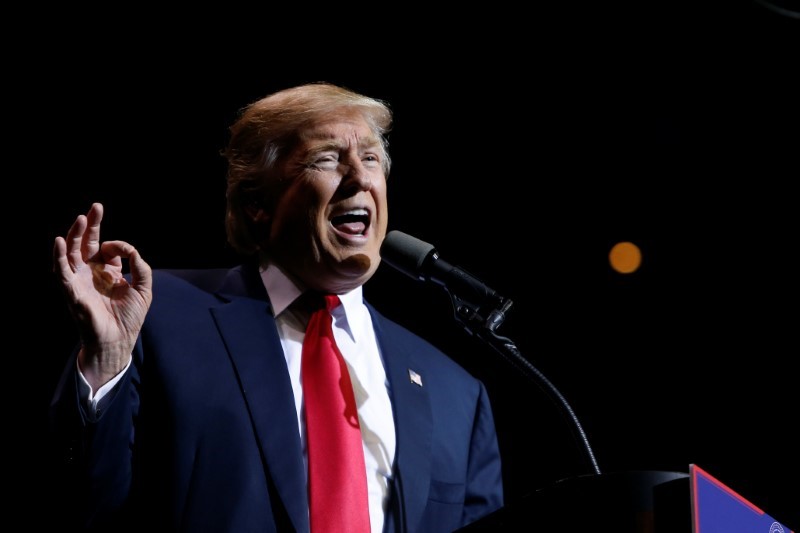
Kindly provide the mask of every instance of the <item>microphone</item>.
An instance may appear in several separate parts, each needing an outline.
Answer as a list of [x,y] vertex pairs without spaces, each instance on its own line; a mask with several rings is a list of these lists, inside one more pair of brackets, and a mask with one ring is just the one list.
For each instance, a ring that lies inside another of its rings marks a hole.
[[395,230],[389,232],[385,238],[380,251],[382,259],[393,268],[415,279],[434,283],[440,285],[449,292],[469,301],[482,305],[488,303],[502,303],[505,299],[477,278],[440,258],[437,250],[430,244],[400,231]]

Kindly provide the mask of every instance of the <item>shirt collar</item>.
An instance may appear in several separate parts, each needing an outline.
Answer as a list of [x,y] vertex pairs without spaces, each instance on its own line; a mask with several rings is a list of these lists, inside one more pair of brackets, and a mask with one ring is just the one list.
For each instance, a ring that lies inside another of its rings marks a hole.
[[[275,264],[270,264],[265,268],[261,267],[260,274],[271,303],[274,316],[277,317],[291,305],[305,290],[295,282]],[[354,340],[361,337],[363,325],[367,322],[361,319],[367,311],[363,303],[363,294],[362,287],[360,286],[351,291],[340,295],[341,307],[344,311],[347,326]]]
[[260,268],[260,275],[269,298],[273,311],[275,317],[279,316],[282,312],[288,308],[294,300],[302,294],[303,289],[299,286],[278,267],[274,264],[270,264],[265,268]]

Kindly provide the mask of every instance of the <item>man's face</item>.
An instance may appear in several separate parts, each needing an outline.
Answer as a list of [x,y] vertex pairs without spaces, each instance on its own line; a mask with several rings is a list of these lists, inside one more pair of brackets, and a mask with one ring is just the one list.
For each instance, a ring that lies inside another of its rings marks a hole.
[[281,163],[282,176],[289,182],[272,215],[268,247],[271,259],[310,288],[322,291],[342,293],[361,285],[373,275],[380,262],[380,246],[385,236],[388,222],[386,180],[382,165],[383,153],[379,139],[375,137],[365,120],[357,112],[346,112],[314,124],[301,132],[300,141]]

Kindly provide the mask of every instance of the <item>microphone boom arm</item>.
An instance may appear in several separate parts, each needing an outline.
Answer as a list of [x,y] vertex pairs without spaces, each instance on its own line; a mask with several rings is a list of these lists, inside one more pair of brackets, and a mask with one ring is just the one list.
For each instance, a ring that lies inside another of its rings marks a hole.
[[593,473],[599,475],[601,471],[585,432],[570,404],[553,383],[523,356],[513,341],[496,333],[497,328],[504,322],[506,314],[513,304],[511,300],[498,295],[494,299],[494,303],[487,307],[478,305],[460,297],[448,288],[444,287],[450,296],[454,311],[455,318],[469,334],[478,338],[487,344],[507,360],[511,365],[536,384],[564,411],[570,421],[573,435],[582,451]]
[[568,402],[553,384],[521,354],[513,342],[495,333],[505,319],[506,314],[512,305],[512,301],[501,296],[478,279],[467,272],[441,259],[435,247],[431,244],[396,230],[387,234],[381,247],[381,259],[394,268],[412,278],[433,283],[442,287],[450,295],[456,319],[470,335],[476,336],[498,352],[526,377],[542,388],[568,416],[574,435],[585,453],[594,473],[600,475],[600,470],[582,426]]

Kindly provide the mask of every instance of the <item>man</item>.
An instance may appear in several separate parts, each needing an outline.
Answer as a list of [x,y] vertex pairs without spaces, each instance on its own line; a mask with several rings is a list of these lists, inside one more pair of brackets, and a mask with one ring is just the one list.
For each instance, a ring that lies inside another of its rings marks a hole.
[[[53,431],[63,462],[67,487],[75,499],[68,505],[88,529],[148,529],[192,531],[330,531],[310,521],[308,431],[301,367],[305,330],[309,317],[302,293],[336,294],[342,304],[332,310],[335,340],[346,363],[358,411],[365,471],[351,473],[353,481],[366,477],[370,531],[453,531],[503,506],[500,458],[492,413],[484,386],[432,345],[387,319],[362,299],[362,286],[377,270],[388,221],[386,182],[391,166],[385,137],[393,118],[385,103],[324,82],[282,90],[248,106],[232,127],[228,148],[227,230],[230,244],[248,260],[233,270],[153,271],[129,242],[100,240],[103,205],[93,204],[54,245],[54,264],[80,332],[81,344],[65,370],[52,404]],[[131,275],[121,275],[125,259]]]

